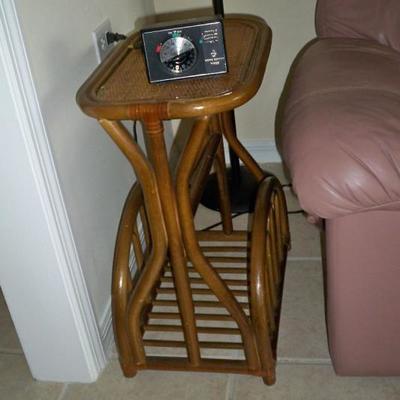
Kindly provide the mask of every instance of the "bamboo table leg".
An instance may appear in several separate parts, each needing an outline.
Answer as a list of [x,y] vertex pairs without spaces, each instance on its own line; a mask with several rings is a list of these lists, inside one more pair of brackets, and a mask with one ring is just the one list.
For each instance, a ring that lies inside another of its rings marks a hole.
[[226,285],[203,255],[197,240],[194,225],[193,218],[190,218],[191,207],[188,189],[188,183],[190,175],[193,170],[194,166],[193,160],[200,151],[203,143],[207,128],[208,117],[204,117],[195,124],[193,134],[190,136],[186,151],[183,154],[178,169],[178,179],[181,184],[177,188],[178,192],[180,219],[182,225],[183,237],[188,255],[203,279],[236,321],[242,334],[246,356],[250,370],[256,370],[260,368],[260,362],[256,347],[254,333],[245,314],[230,290]]
[[[138,146],[133,141],[126,129],[120,122],[101,120],[100,123],[131,163],[134,168],[139,182],[144,189],[143,194],[146,205],[150,229],[153,242],[151,253],[141,275],[140,280],[130,293],[129,265],[119,265],[118,251],[128,251],[121,248],[121,243],[124,239],[124,234],[118,237],[114,267],[114,272],[119,273],[119,278],[113,282],[113,307],[117,346],[119,351],[121,367],[126,376],[134,376],[139,365],[145,365],[145,356],[141,328],[141,314],[159,276],[165,261],[167,249],[167,236],[155,177],[151,166]],[[127,314],[129,314],[129,321],[131,328],[127,333]],[[129,209],[126,210],[129,218]],[[125,222],[122,217],[121,224]]]
[[254,176],[259,183],[267,175],[249,153],[246,149],[240,142],[237,138],[230,113],[229,112],[225,112],[220,114],[221,122],[223,128],[223,132],[224,136],[232,149],[242,161],[248,169]]
[[164,138],[164,133],[162,121],[156,119],[152,120],[145,120],[144,125],[147,136],[146,144],[149,157],[153,165],[157,181],[168,237],[168,245],[176,287],[178,303],[182,317],[182,321],[189,359],[193,365],[199,365],[200,361],[200,353],[194,316],[194,308],[187,270],[181,230],[179,225],[178,216],[175,187],[172,180]]
[[[219,207],[222,223],[224,233],[229,234],[233,233],[233,227],[231,205],[230,196],[224,151],[223,145],[223,141],[221,140],[216,154],[215,161],[215,172],[217,181],[219,198]],[[220,120],[217,115],[213,119],[213,128],[221,133],[222,133],[221,125]]]

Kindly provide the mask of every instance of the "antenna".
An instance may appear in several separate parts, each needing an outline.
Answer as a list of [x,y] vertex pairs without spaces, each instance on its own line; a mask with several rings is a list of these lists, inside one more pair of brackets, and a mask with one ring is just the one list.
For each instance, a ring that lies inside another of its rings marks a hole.
[[213,0],[214,13],[215,15],[219,15],[223,17],[224,17],[224,9],[223,0]]

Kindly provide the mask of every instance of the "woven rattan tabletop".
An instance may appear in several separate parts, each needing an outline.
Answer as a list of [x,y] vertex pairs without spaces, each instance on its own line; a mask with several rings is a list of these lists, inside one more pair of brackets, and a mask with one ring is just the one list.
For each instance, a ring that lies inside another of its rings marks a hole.
[[144,56],[138,44],[140,37],[139,33],[134,34],[116,48],[113,52],[94,72],[79,90],[77,97],[77,102],[86,114],[99,119],[143,119],[148,114],[156,114],[162,119],[193,117],[212,114],[232,109],[244,103],[256,93],[263,79],[271,41],[271,31],[264,21],[258,17],[241,15],[233,15],[225,17],[224,26],[227,57],[229,69],[227,74],[210,77],[183,80],[164,83],[150,84],[147,77]]

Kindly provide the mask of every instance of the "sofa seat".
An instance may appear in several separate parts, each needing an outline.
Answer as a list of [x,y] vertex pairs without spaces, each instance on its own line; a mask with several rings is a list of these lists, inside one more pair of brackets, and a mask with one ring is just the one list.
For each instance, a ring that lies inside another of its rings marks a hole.
[[292,72],[289,95],[286,101],[279,146],[284,160],[291,174],[294,187],[302,207],[311,215],[327,219],[367,211],[400,210],[400,53],[388,47],[369,40],[345,38],[324,38],[312,42],[301,55]]

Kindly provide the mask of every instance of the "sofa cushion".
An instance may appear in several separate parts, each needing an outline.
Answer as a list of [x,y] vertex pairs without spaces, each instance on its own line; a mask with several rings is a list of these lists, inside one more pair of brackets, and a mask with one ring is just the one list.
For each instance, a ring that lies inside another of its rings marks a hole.
[[352,213],[370,210],[400,210],[400,54],[387,47],[366,40],[350,39],[322,39],[313,43],[300,58],[292,73],[284,109],[280,136],[278,140],[283,158],[292,176],[294,188],[298,195],[300,203],[309,214],[324,218],[332,218]]
[[371,39],[400,51],[400,25],[399,21],[400,13],[400,0],[318,0],[316,12],[316,25],[318,36],[323,37],[337,37],[360,38]]

